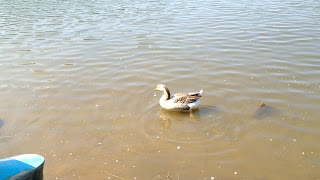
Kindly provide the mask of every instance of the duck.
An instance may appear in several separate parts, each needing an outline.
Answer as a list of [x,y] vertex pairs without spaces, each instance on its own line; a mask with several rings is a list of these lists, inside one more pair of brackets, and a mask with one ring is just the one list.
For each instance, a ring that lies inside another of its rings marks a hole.
[[164,92],[163,93],[163,94],[159,101],[160,106],[164,109],[171,111],[191,112],[190,113],[190,117],[193,117],[192,112],[192,110],[197,108],[199,106],[200,102],[201,94],[203,93],[203,89],[198,92],[182,93],[178,93],[171,96],[169,89],[164,85],[159,83],[155,89],[155,90]]

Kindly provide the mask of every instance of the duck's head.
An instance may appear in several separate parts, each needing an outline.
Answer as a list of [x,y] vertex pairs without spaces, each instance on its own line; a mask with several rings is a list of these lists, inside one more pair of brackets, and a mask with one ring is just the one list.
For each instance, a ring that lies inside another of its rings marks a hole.
[[154,89],[160,91],[165,91],[167,89],[165,85],[161,84],[157,85],[158,86]]

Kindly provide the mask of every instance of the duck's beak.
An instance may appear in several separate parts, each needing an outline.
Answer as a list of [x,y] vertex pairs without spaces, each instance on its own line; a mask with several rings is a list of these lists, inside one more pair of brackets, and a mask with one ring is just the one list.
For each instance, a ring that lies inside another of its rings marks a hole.
[[158,90],[156,86],[155,90]]

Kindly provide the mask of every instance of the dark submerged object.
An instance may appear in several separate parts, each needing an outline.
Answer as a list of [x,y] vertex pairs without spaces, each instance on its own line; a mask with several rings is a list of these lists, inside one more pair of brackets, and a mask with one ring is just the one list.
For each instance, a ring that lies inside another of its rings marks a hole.
[[261,102],[258,109],[256,111],[253,116],[256,119],[260,120],[272,115],[280,114],[283,112],[277,109],[267,105],[262,102]]
[[43,180],[43,175],[44,159],[42,156],[34,154],[22,154],[24,155],[20,155],[4,159],[0,159],[0,179],[3,180]]
[[0,121],[0,129],[4,124],[4,122],[1,118]]

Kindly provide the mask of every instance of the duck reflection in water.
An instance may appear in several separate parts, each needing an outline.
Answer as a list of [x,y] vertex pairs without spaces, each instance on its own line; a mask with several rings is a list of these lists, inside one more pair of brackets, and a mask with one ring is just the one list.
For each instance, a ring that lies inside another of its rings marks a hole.
[[196,121],[201,121],[202,118],[208,117],[212,114],[217,114],[219,111],[217,107],[215,106],[211,106],[205,105],[193,110],[193,115],[191,118],[188,113],[178,112],[174,112],[163,109],[161,109],[160,113],[160,117],[161,121],[160,121],[162,130],[163,129],[166,130],[170,128],[172,122],[179,121],[189,121],[187,120]]

